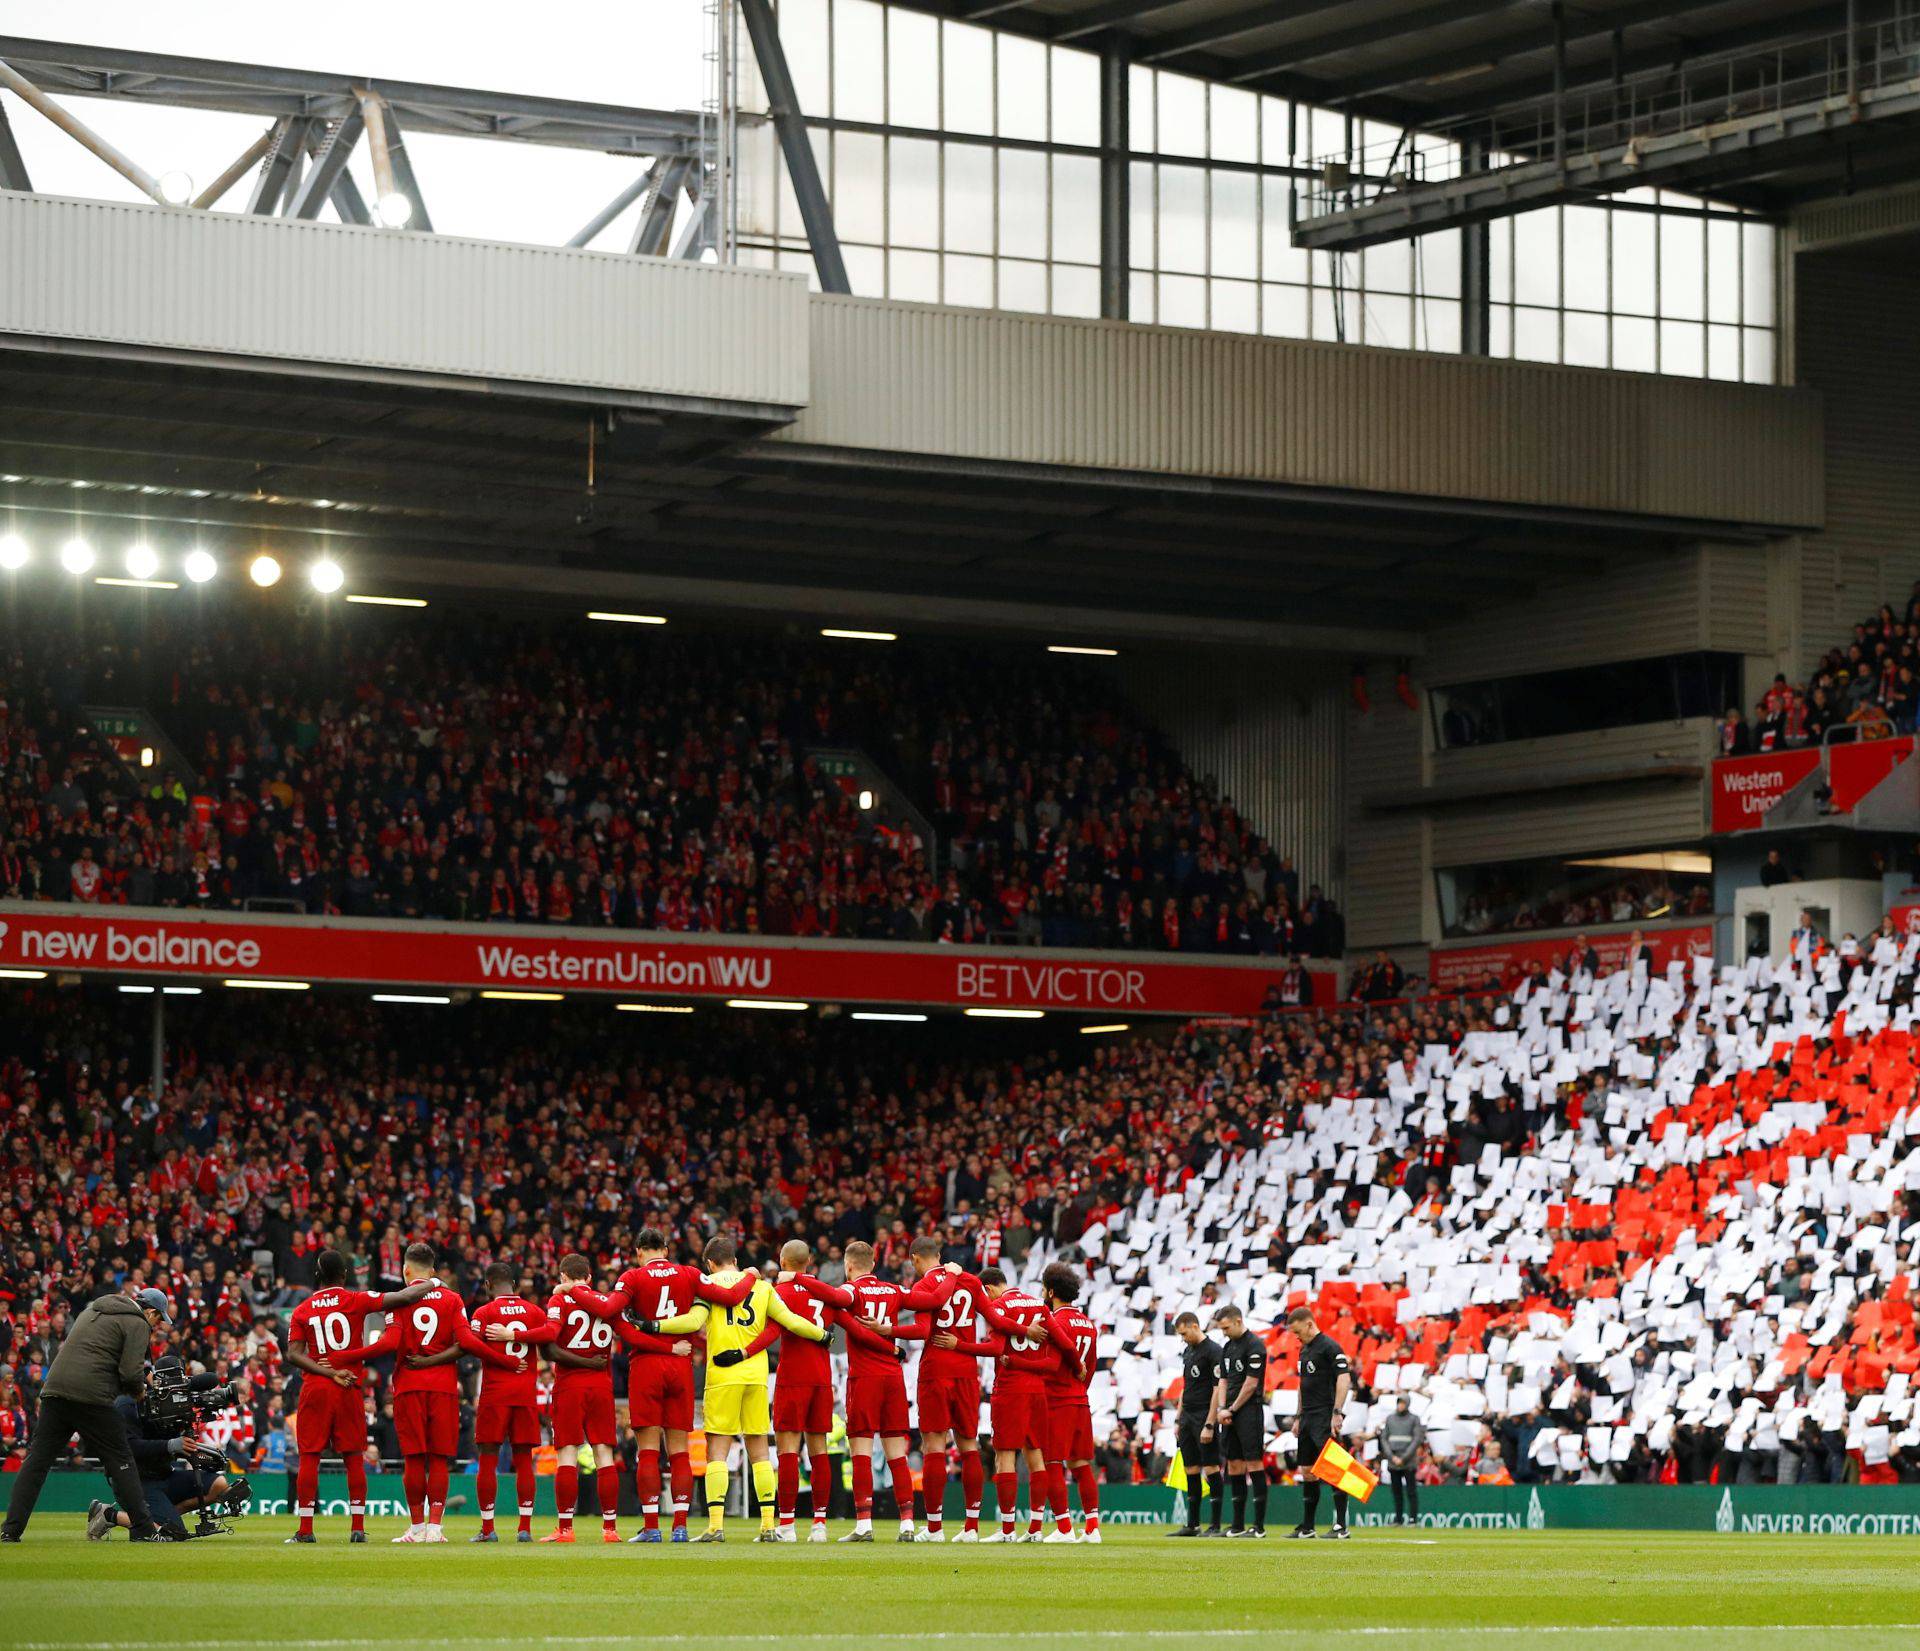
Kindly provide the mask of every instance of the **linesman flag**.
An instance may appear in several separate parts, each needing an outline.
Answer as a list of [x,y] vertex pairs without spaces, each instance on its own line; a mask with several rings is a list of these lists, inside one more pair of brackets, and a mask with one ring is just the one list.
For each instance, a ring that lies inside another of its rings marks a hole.
[[1313,1476],[1364,1503],[1368,1500],[1379,1483],[1377,1475],[1355,1460],[1347,1450],[1329,1438],[1310,1470]]

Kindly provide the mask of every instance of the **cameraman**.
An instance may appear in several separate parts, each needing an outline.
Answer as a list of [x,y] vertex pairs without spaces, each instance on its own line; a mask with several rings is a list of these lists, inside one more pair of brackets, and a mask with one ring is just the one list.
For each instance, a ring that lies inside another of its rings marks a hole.
[[[184,1435],[170,1437],[148,1424],[137,1401],[124,1395],[116,1403],[140,1477],[148,1513],[156,1526],[176,1541],[187,1540],[190,1534],[182,1516],[222,1496],[228,1488],[227,1476],[212,1465],[216,1459],[225,1464],[220,1453]],[[105,1539],[115,1528],[132,1530],[132,1515],[116,1506],[95,1501],[89,1512],[87,1536],[96,1541]],[[154,1375],[184,1377],[184,1365],[171,1355],[155,1363]]]
[[141,1394],[152,1331],[171,1322],[168,1300],[158,1289],[148,1288],[131,1297],[118,1294],[97,1298],[82,1311],[56,1355],[43,1385],[35,1425],[0,1531],[0,1542],[18,1543],[30,1518],[48,1473],[77,1432],[86,1451],[99,1460],[122,1506],[127,1509],[134,1541],[169,1540],[156,1530],[148,1512],[116,1399]]

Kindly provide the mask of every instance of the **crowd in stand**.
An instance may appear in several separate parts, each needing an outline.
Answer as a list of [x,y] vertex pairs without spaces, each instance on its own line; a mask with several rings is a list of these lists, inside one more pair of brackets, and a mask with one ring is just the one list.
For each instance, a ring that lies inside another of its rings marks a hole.
[[[187,622],[18,612],[0,651],[0,897],[211,910],[272,909],[365,916],[961,943],[995,940],[1267,955],[1336,956],[1344,945],[1340,913],[1130,709],[1107,667],[980,644],[854,650],[769,636],[628,636],[624,628],[335,613],[193,613]],[[82,713],[86,704],[146,711],[182,754],[185,773],[128,768]],[[856,789],[819,756],[850,747],[872,758],[932,827],[930,841],[905,810],[859,808]]]
[[1455,919],[1446,927],[1448,938],[1545,929],[1571,929],[1712,914],[1712,879],[1706,875],[1668,876],[1625,871],[1583,874],[1575,887],[1558,866],[1541,878],[1523,875],[1536,867],[1511,868],[1495,866],[1454,873],[1456,887],[1465,884]]

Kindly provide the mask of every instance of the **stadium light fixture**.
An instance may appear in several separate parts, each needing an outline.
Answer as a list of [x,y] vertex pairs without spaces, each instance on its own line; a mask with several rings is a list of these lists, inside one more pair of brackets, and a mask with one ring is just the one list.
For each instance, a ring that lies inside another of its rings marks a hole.
[[94,584],[101,586],[147,590],[175,590],[179,589],[177,581],[143,578],[126,578],[114,576],[95,576]]
[[188,553],[184,560],[183,569],[189,581],[195,584],[204,584],[212,580],[218,572],[218,565],[214,557],[203,549],[197,548]]
[[734,1009],[803,1012],[811,1006],[806,1001],[773,999],[735,998],[727,1000],[727,1006]]
[[423,609],[429,605],[425,599],[353,593],[346,596],[344,601],[353,604],[398,608]]
[[312,987],[310,982],[279,979],[237,977],[223,980],[223,984],[230,989],[273,991],[308,991]]
[[963,1011],[964,1015],[973,1018],[1002,1019],[1019,1019],[1023,1020],[1043,1018],[1044,1011],[1036,1009],[969,1007]]
[[563,1002],[565,993],[495,989],[481,991],[479,995],[485,999],[505,1001],[536,1002]]
[[1123,1033],[1130,1029],[1129,1023],[1107,1023],[1109,1024],[1086,1025],[1079,1028],[1080,1035],[1095,1035]]
[[255,585],[263,589],[273,587],[279,580],[283,571],[279,562],[273,555],[263,553],[255,557],[248,567],[249,577]]
[[16,534],[0,535],[0,570],[17,571],[25,567],[30,559],[30,552],[25,540]]
[[374,215],[380,226],[395,229],[404,228],[410,221],[413,214],[412,200],[405,194],[396,190],[380,196],[374,208]]
[[838,628],[823,628],[820,633],[823,638],[883,642],[892,642],[898,640],[897,632]]
[[862,789],[857,795],[857,804],[860,811],[869,813],[875,807],[876,795],[871,789]]
[[694,1012],[692,1005],[630,1002],[624,1002],[614,1005],[618,1011],[627,1012],[670,1014],[690,1014]]
[[315,591],[324,595],[330,595],[340,590],[344,583],[344,573],[338,563],[328,558],[322,558],[311,565],[308,571],[309,582]]
[[68,572],[76,576],[83,576],[94,566],[95,552],[84,538],[76,536],[66,542],[60,553],[61,566]]
[[162,988],[163,995],[202,995],[203,988],[196,986],[177,986],[169,985]]
[[149,745],[142,745],[139,754],[139,766],[144,769],[153,767],[156,759],[155,749]]
[[878,1022],[913,1023],[924,1023],[930,1018],[927,1014],[914,1012],[853,1011],[850,1018],[854,1020]]
[[178,207],[190,205],[195,197],[194,180],[187,172],[175,169],[162,174],[157,181],[157,198],[163,204]]
[[0,979],[21,980],[41,980],[46,978],[48,972],[43,970],[12,968],[0,968]]
[[121,994],[136,995],[154,995],[158,989],[152,985],[120,984],[117,989]]
[[159,572],[159,557],[145,541],[137,541],[126,550],[124,562],[127,575],[136,580],[145,581],[153,580]]
[[590,610],[586,616],[591,620],[615,623],[655,626],[666,625],[667,619],[663,616],[651,615],[614,611]]
[[1052,654],[1103,657],[1117,657],[1119,651],[1115,648],[1074,645],[1049,645],[1047,651]]
[[448,1005],[452,1002],[450,996],[433,994],[371,993],[372,1001],[382,1003],[412,1005]]

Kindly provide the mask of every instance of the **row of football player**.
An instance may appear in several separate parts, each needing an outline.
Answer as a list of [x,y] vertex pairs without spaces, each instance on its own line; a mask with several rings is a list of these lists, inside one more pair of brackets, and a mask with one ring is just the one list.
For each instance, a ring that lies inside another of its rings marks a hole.
[[[958,1470],[966,1515],[954,1542],[1101,1541],[1088,1385],[1095,1370],[1099,1330],[1075,1304],[1083,1280],[1064,1262],[1047,1267],[1037,1296],[1012,1286],[995,1266],[971,1274],[941,1261],[937,1239],[913,1244],[911,1287],[876,1277],[872,1246],[856,1240],[845,1248],[846,1284],[835,1287],[811,1275],[812,1248],[800,1240],[783,1247],[778,1282],[739,1267],[732,1239],[710,1239],[700,1267],[670,1260],[664,1233],[642,1229],[634,1259],[607,1293],[592,1289],[592,1263],[575,1253],[559,1261],[559,1285],[544,1307],[517,1294],[515,1269],[497,1262],[485,1274],[487,1299],[472,1312],[436,1275],[436,1251],[418,1242],[405,1252],[403,1289],[379,1295],[351,1287],[344,1258],[331,1250],[318,1257],[316,1291],[292,1313],[287,1360],[303,1374],[295,1420],[297,1543],[312,1543],[320,1458],[338,1453],[347,1469],[352,1542],[364,1542],[366,1417],[360,1365],[391,1354],[393,1422],[401,1449],[411,1525],[397,1543],[445,1543],[442,1518],[459,1427],[457,1361],[467,1355],[483,1364],[475,1424],[481,1528],[473,1542],[494,1542],[499,1455],[511,1446],[520,1542],[532,1541],[533,1450],[539,1443],[535,1348],[555,1366],[550,1406],[558,1522],[542,1542],[572,1543],[581,1446],[593,1450],[605,1542],[618,1542],[613,1351],[625,1346],[644,1523],[633,1542],[689,1541],[695,1350],[704,1350],[707,1529],[691,1540],[724,1542],[730,1453],[741,1441],[762,1514],[758,1541],[795,1542],[803,1464],[811,1484],[811,1542],[826,1542],[834,1397],[827,1340],[842,1328],[849,1352],[845,1410],[857,1521],[841,1542],[873,1542],[873,1440],[882,1442],[902,1541],[946,1541],[943,1508],[950,1464]],[[907,1340],[922,1340],[917,1397],[926,1524],[916,1530],[907,1448],[912,1423],[903,1366]],[[980,1534],[986,1471],[980,1447],[983,1358],[996,1363],[990,1417],[999,1529]],[[1023,1533],[1016,1512],[1019,1465],[1025,1460],[1031,1504]],[[364,1323],[374,1312],[392,1315],[380,1339],[367,1342]],[[1076,1532],[1068,1502],[1069,1475],[1079,1490],[1083,1522]],[[768,1353],[778,1342],[781,1363],[770,1393]],[[1054,1528],[1044,1530],[1042,1486]]]

